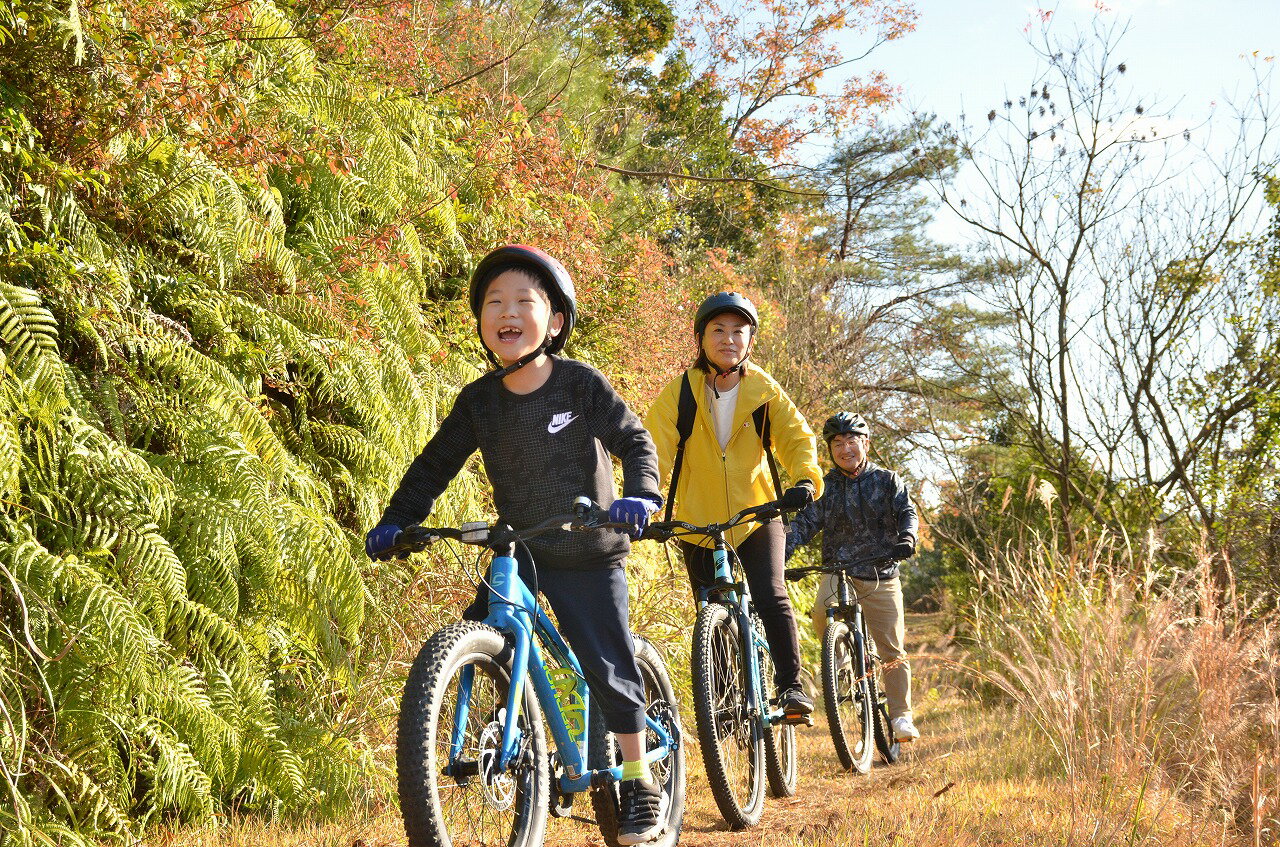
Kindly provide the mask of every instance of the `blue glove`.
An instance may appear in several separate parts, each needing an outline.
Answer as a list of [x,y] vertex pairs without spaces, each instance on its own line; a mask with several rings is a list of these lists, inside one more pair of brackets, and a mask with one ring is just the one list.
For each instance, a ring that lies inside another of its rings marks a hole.
[[371,559],[385,561],[391,557],[384,552],[397,543],[402,531],[399,526],[384,524],[375,527],[369,531],[366,537],[366,553]]
[[[652,512],[656,510],[657,504],[647,498],[639,497],[623,497],[613,501],[609,509],[609,522],[626,523],[635,527],[627,533],[634,539],[639,539],[648,524]],[[627,532],[627,530],[615,528],[616,532]]]

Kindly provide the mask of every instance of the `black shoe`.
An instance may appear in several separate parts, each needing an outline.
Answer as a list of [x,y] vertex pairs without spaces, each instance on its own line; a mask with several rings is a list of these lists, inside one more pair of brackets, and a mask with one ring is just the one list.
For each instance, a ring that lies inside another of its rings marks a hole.
[[638,779],[624,780],[620,783],[620,818],[618,842],[623,845],[634,845],[646,843],[658,837],[663,832],[663,818],[664,795],[655,784]]
[[785,690],[779,699],[779,704],[787,718],[807,716],[814,712],[814,701],[801,689],[797,687]]

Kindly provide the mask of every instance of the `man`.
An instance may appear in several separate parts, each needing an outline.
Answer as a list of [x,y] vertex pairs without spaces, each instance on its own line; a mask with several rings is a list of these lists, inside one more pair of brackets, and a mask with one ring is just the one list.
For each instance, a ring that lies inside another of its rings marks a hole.
[[[848,572],[870,633],[886,666],[884,683],[893,731],[897,741],[912,741],[920,737],[912,718],[910,669],[903,650],[904,612],[898,562],[914,555],[918,532],[917,515],[901,477],[868,461],[871,431],[861,415],[842,411],[828,419],[822,432],[835,467],[825,475],[822,496],[797,515],[787,531],[786,555],[789,559],[797,547],[807,544],[819,531],[823,532],[822,552],[824,564],[849,566]],[[827,607],[837,604],[835,577],[827,574],[821,583],[812,617],[820,639],[825,629]]]

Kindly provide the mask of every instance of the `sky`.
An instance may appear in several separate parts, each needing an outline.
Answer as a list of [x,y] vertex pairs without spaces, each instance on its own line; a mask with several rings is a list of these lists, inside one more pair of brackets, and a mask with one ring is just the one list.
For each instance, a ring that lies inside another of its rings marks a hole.
[[[1052,9],[1051,34],[1069,40],[1078,32],[1090,29],[1095,19],[1128,27],[1114,55],[1128,67],[1123,80],[1147,107],[1147,115],[1168,110],[1177,124],[1208,131],[1210,147],[1215,137],[1227,142],[1234,133],[1220,122],[1230,112],[1229,103],[1256,92],[1255,67],[1271,73],[1273,96],[1280,96],[1280,0],[1113,0],[1099,9],[1094,0],[1062,0],[1041,6],[1021,0],[913,0],[919,15],[915,31],[882,45],[853,68],[856,74],[880,69],[901,89],[899,105],[885,117],[889,122],[902,122],[911,111],[936,114],[941,121],[958,124],[962,115],[981,130],[987,111],[1023,94],[1042,68],[1029,40],[1040,35],[1040,9]],[[939,209],[928,231],[935,240],[961,245],[974,234],[945,209]],[[844,47],[847,55],[865,51],[866,42],[851,35]],[[955,185],[964,187],[967,175],[962,171]]]
[[[1139,91],[1153,93],[1185,119],[1207,117],[1213,102],[1247,94],[1252,88],[1253,72],[1243,55],[1280,56],[1280,0],[1113,0],[1101,14],[1104,19],[1130,23],[1118,53],[1128,66],[1127,81]],[[954,121],[964,110],[976,117],[1004,100],[1006,91],[1021,91],[1035,72],[1036,60],[1023,29],[1035,18],[1032,33],[1038,30],[1037,6],[1016,0],[915,0],[919,16],[916,31],[878,48],[863,65],[885,71],[902,89],[903,104]],[[1054,10],[1053,29],[1062,34],[1072,34],[1077,26],[1087,26],[1096,13],[1092,0],[1066,0],[1044,7]]]

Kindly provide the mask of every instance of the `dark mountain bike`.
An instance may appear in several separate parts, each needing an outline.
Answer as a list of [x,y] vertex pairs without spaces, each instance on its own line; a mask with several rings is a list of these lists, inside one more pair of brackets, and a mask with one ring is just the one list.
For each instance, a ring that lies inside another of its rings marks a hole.
[[[613,738],[596,712],[579,662],[519,575],[513,547],[518,542],[552,530],[598,530],[631,525],[607,523],[607,515],[580,497],[573,514],[561,515],[524,531],[479,523],[457,528],[409,527],[388,554],[417,551],[442,538],[489,548],[494,553],[485,579],[489,589],[488,615],[482,623],[460,622],[444,627],[425,643],[413,664],[402,697],[397,740],[397,767],[400,804],[410,847],[497,845],[535,847],[542,844],[550,805],[559,816],[568,814],[576,793],[589,790],[599,827],[609,847],[619,847],[620,817],[618,787],[622,769]],[[676,699],[664,662],[653,644],[633,635],[647,698],[647,758],[666,802],[663,834],[649,844],[671,847],[678,842],[684,811],[685,767]],[[548,755],[543,718],[550,728],[556,751]]]
[[[797,775],[797,748],[794,728],[777,705],[777,693],[773,691],[772,662],[761,622],[754,612],[748,586],[739,575],[739,560],[725,540],[726,531],[750,519],[767,520],[781,513],[776,502],[744,510],[723,523],[697,526],[681,521],[653,522],[643,537],[661,541],[698,535],[714,541],[715,578],[711,586],[700,590],[693,639],[691,664],[696,726],[709,783],[719,811],[733,829],[755,826],[762,814],[766,781],[773,796],[791,796],[795,791]],[[807,716],[801,721],[812,724]]]
[[[869,637],[861,607],[851,585],[848,566],[812,566],[786,569],[785,574],[788,580],[797,580],[814,573],[833,574],[836,578],[837,605],[826,609],[827,621],[821,652],[823,702],[834,747],[842,766],[863,775],[871,769],[874,748],[878,748],[884,761],[889,764],[896,762],[900,754],[900,744],[893,735],[883,683],[882,664],[873,640]],[[853,565],[882,565],[892,560],[878,558]]]

